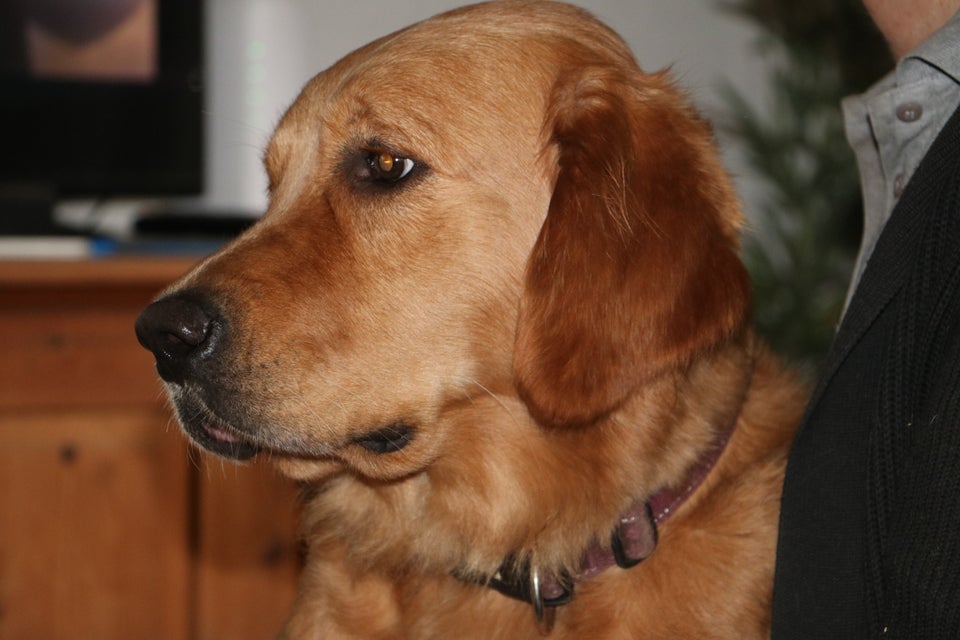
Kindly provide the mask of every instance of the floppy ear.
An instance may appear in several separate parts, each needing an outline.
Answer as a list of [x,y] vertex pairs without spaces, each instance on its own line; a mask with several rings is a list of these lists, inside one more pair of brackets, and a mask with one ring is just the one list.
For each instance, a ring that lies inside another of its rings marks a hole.
[[559,168],[548,214],[528,262],[514,355],[517,388],[535,418],[547,425],[573,425],[590,423],[612,412],[645,381],[685,364],[742,329],[748,313],[750,289],[748,276],[738,256],[739,205],[720,163],[708,127],[662,75],[593,67],[557,86],[547,123],[559,153]]

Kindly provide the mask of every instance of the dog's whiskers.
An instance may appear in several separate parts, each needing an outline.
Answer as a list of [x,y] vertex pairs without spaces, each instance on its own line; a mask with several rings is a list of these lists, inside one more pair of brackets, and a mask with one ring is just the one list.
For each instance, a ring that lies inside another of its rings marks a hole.
[[[518,420],[509,406],[504,402],[502,398],[477,380],[473,378],[466,378],[464,382],[475,386],[482,390],[485,394],[495,401],[504,411],[508,416],[511,422],[518,425]],[[473,402],[473,397],[471,396],[471,402]]]

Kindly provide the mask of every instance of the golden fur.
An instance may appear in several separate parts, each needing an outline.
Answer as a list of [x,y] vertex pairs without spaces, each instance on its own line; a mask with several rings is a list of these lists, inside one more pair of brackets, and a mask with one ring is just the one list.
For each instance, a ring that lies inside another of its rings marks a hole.
[[[546,2],[505,1],[455,10],[371,43],[313,79],[281,120],[264,156],[270,180],[270,207],[263,221],[167,291],[202,296],[219,310],[224,331],[213,371],[172,390],[175,401],[194,393],[234,436],[254,443],[285,472],[309,485],[304,530],[310,547],[300,597],[284,633],[287,638],[540,638],[530,606],[452,575],[490,576],[509,554],[552,572],[576,566],[590,539],[608,540],[613,522],[635,500],[680,481],[720,430],[736,423],[731,442],[704,484],[662,528],[654,554],[632,570],[614,568],[578,584],[573,601],[557,610],[553,638],[759,638],[767,636],[780,488],[787,449],[805,394],[751,333],[748,277],[738,258],[739,205],[713,145],[711,131],[663,73],[644,74],[618,36],[577,8]],[[366,435],[400,423],[413,429],[409,445],[381,454],[360,444]],[[395,184],[375,181],[370,166],[384,152],[394,161],[414,160],[413,171]]]

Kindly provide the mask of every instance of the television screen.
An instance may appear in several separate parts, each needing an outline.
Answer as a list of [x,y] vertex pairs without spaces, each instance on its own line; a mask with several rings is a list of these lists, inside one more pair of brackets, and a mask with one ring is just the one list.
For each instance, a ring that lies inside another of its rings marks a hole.
[[33,188],[54,193],[56,197],[106,197],[118,195],[191,195],[202,191],[202,9],[200,0],[0,0],[0,155],[0,194]]
[[0,58],[0,66],[10,73],[27,75],[39,79],[89,81],[116,81],[149,82],[155,80],[157,73],[157,0],[111,0],[92,3],[74,0],[20,0],[18,19],[5,21],[9,25],[17,25],[16,31],[4,40],[7,44]]

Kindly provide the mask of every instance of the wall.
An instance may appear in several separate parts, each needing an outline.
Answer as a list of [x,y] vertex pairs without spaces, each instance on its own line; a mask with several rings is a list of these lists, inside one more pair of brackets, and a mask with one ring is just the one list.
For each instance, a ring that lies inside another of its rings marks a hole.
[[[208,187],[204,201],[214,209],[262,210],[265,204],[265,177],[260,162],[261,151],[277,119],[308,78],[364,43],[433,14],[466,3],[455,0],[208,0],[208,161]],[[717,10],[718,0],[578,0],[580,4],[614,27],[628,41],[643,69],[654,70],[672,65],[674,75],[708,117],[717,112],[719,84],[729,81],[756,102],[763,100],[764,63],[752,50],[754,33],[749,25]],[[753,187],[740,170],[740,163],[734,152],[724,153],[748,207]]]

